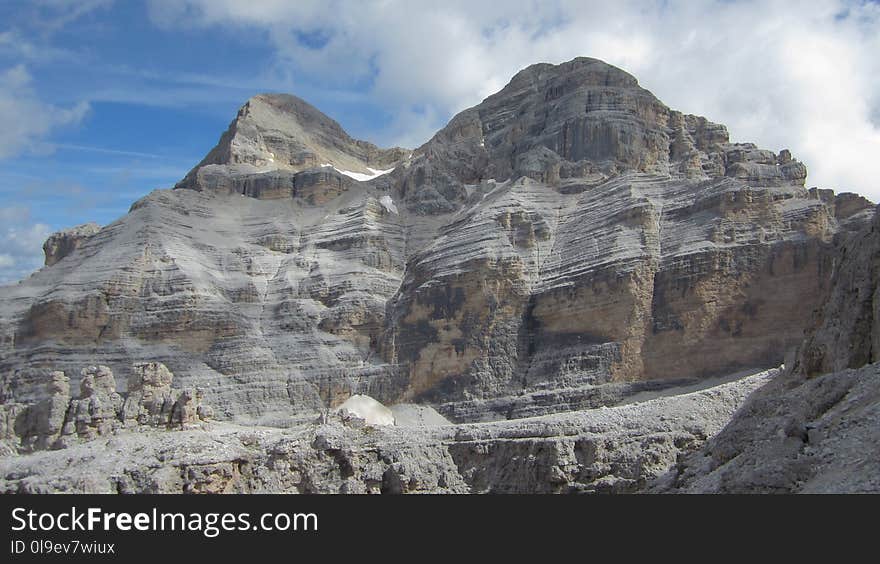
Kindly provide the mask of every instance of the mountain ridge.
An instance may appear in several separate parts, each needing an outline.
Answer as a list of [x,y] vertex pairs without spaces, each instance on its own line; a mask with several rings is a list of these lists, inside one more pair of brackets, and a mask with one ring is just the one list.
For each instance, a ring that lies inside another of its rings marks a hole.
[[[778,365],[825,296],[835,234],[868,221],[874,207],[866,200],[803,188],[807,169],[785,150],[775,153],[748,143],[730,143],[726,127],[667,108],[629,74],[595,59],[581,58],[560,65],[536,64],[522,70],[500,91],[458,115],[421,147],[382,149],[349,137],[340,125],[294,95],[258,95],[247,101],[213,150],[171,191],[156,191],[132,205],[130,214],[77,242],[74,249],[24,283],[0,291],[0,316],[4,323],[0,368],[13,374],[34,365],[78,374],[80,367],[102,362],[127,377],[132,362],[164,362],[183,386],[202,386],[220,418],[255,420],[303,416],[341,403],[351,394],[366,393],[386,402],[428,401],[454,420],[487,420],[570,410],[610,403],[657,380],[670,382]],[[781,283],[789,292],[773,295]]]

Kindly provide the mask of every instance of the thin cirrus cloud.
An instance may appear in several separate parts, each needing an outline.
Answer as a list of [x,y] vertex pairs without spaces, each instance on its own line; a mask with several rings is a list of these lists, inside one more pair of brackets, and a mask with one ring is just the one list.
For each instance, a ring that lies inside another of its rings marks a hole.
[[880,187],[873,181],[873,157],[880,153],[880,56],[880,7],[876,3],[823,0],[794,4],[782,1],[654,2],[555,1],[513,0],[505,2],[451,1],[442,3],[414,1],[350,2],[254,0],[151,0],[150,17],[160,28],[215,28],[232,34],[258,30],[270,37],[277,66],[306,83],[362,89],[392,116],[389,126],[373,133],[377,141],[412,146],[420,143],[451,116],[502,87],[516,71],[534,62],[560,62],[578,56],[594,56],[626,69],[670,106],[728,125],[733,141],[750,141],[774,150],[788,148],[809,166],[808,184],[860,192],[880,201]]
[[[86,15],[111,6],[114,0],[33,0],[7,14],[0,30],[0,58],[6,66],[0,66],[0,124],[0,160],[31,152],[52,153],[53,147],[43,142],[61,127],[78,125],[90,111],[90,105],[85,99],[69,107],[58,106],[42,101],[33,86],[33,78],[27,65],[55,62],[76,63],[81,55],[53,44],[53,37],[67,26]],[[15,26],[24,22],[25,32]]]

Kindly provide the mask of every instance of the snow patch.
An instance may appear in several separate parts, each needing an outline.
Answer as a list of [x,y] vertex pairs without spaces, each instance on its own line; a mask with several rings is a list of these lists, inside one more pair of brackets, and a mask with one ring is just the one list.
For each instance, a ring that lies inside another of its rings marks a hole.
[[359,181],[368,181],[393,171],[395,169],[379,170],[366,167],[370,172],[370,174],[359,173],[350,171],[341,170],[335,167],[333,167],[337,172]]
[[389,212],[396,214],[398,214],[398,210],[394,203],[392,198],[388,195],[384,195],[379,199],[379,203]]
[[395,418],[392,411],[376,400],[369,396],[357,394],[347,399],[344,403],[335,409],[334,412],[341,413],[345,411],[363,419],[370,425],[395,425]]

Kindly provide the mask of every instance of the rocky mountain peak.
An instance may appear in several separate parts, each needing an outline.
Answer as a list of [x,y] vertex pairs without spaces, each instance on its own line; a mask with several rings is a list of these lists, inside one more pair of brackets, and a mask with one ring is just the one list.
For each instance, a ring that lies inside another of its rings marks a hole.
[[476,106],[459,113],[427,143],[414,152],[416,156],[402,183],[402,193],[420,213],[446,212],[460,208],[466,200],[467,186],[488,180],[503,181],[526,177],[564,191],[578,191],[626,173],[643,173],[660,177],[705,180],[728,177],[763,186],[803,186],[807,169],[784,149],[779,155],[750,143],[731,143],[726,127],[703,118],[672,110],[641,86],[631,74],[599,60],[581,57],[558,65],[543,63],[532,65],[517,73],[505,87]]
[[410,152],[402,148],[382,149],[369,142],[354,139],[335,121],[307,102],[293,95],[268,93],[254,96],[243,105],[217,144],[198,165],[192,169],[176,187],[201,190],[228,186],[217,178],[235,182],[251,175],[271,172],[292,173],[325,168],[357,178],[366,178],[391,169],[404,160]]
[[560,64],[538,63],[528,66],[514,75],[506,87],[488,98],[503,97],[511,91],[531,87],[541,89],[553,81],[562,81],[582,86],[628,88],[639,88],[638,80],[628,73],[619,68],[598,59],[587,57],[579,57]]
[[[19,284],[0,287],[0,491],[160,491],[437,492],[636,491],[658,477],[657,488],[696,491],[877,490],[876,472],[840,487],[840,475],[864,475],[865,461],[876,460],[877,399],[878,366],[821,376],[879,360],[880,220],[866,198],[803,186],[807,169],[787,152],[731,142],[725,126],[670,109],[625,72],[595,59],[579,58],[559,65],[535,64],[517,73],[501,91],[459,114],[417,150],[383,149],[349,136],[339,124],[294,95],[263,94],[248,100],[208,156],[173,190],[156,190],[132,205],[130,213],[102,228],[92,224],[56,233],[45,244],[47,266]],[[734,418],[694,457],[684,457]],[[24,453],[48,448],[66,451],[30,457]]]
[[339,124],[294,95],[261,94],[245,103],[215,148],[172,190],[158,190],[138,201],[127,215],[101,229],[59,236],[47,249],[50,265],[19,285],[0,289],[0,371],[12,374],[32,365],[76,377],[83,366],[100,363],[127,377],[134,362],[163,362],[184,386],[202,387],[221,419],[306,416],[362,393],[390,405],[406,400],[431,401],[445,417],[458,421],[537,415],[602,404],[648,382],[720,376],[741,370],[779,366],[786,351],[798,343],[828,290],[828,272],[835,270],[833,239],[869,220],[870,202],[803,187],[807,169],[785,150],[778,154],[749,143],[731,143],[725,126],[668,108],[626,72],[594,59],[580,58],[559,65],[537,64],[520,71],[501,91],[457,116],[417,150],[385,149],[351,138]]

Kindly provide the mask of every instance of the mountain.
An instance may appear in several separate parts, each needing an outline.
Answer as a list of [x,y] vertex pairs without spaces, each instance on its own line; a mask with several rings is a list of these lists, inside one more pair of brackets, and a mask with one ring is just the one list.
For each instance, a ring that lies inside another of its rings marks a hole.
[[816,314],[815,325],[807,329],[804,341],[789,355],[786,371],[753,393],[721,431],[699,449],[682,457],[672,469],[656,479],[650,489],[661,492],[756,493],[875,493],[880,490],[880,475],[875,462],[880,456],[880,325],[880,214],[870,222],[853,231],[840,233],[835,242],[837,249],[828,298]]
[[[0,288],[0,365],[4,436],[10,452],[64,446],[135,425],[195,425],[211,417],[228,425],[309,426],[317,415],[360,393],[401,409],[437,409],[428,419],[460,423],[511,420],[501,425],[438,431],[404,429],[382,437],[378,447],[371,437],[327,438],[364,447],[385,463],[388,445],[407,445],[395,464],[449,468],[449,490],[529,491],[529,481],[501,462],[512,454],[504,437],[530,438],[531,455],[548,449],[572,458],[553,490],[628,491],[640,488],[720,429],[750,393],[802,343],[806,331],[819,331],[825,352],[801,355],[817,372],[840,370],[838,332],[821,332],[823,309],[839,301],[843,242],[872,225],[875,206],[860,196],[804,186],[808,169],[785,149],[777,152],[731,141],[725,126],[668,108],[628,73],[595,59],[579,58],[559,65],[537,64],[518,72],[502,90],[457,115],[422,147],[382,149],[351,137],[334,121],[294,95],[260,94],[246,102],[212,151],[171,190],[157,190],[133,204],[128,215],[100,229],[91,224],[56,234],[46,244],[46,267],[18,284]],[[581,411],[684,392],[698,394],[598,415]],[[320,491],[337,485],[241,484],[231,489]],[[318,459],[287,461],[304,472],[323,473],[322,447],[313,445]],[[645,426],[624,441],[615,425],[632,417]],[[588,419],[600,436],[574,438]],[[386,485],[389,491],[431,490],[434,474],[423,488]],[[702,413],[698,427],[687,427],[688,409]],[[429,457],[412,445],[441,449]],[[354,490],[378,485],[365,478]],[[200,432],[179,439],[202,441]]]

